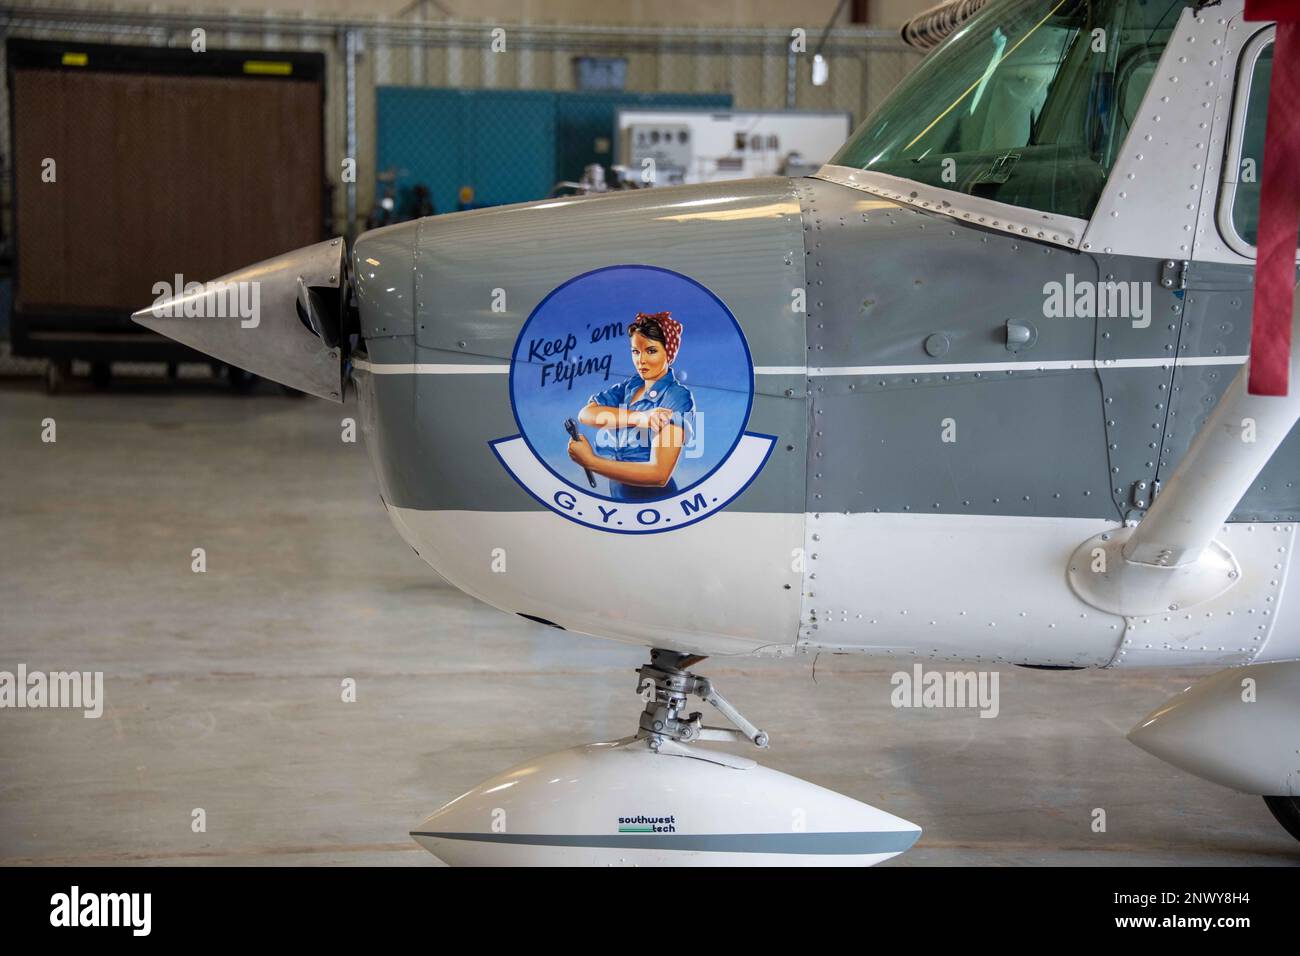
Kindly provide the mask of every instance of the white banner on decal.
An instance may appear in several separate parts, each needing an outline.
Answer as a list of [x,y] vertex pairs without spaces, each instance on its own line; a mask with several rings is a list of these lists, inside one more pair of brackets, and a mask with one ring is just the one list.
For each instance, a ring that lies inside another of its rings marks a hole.
[[689,489],[657,501],[635,502],[614,501],[586,493],[559,479],[534,455],[522,436],[500,439],[490,445],[510,474],[541,503],[566,518],[599,530],[621,533],[653,533],[673,530],[694,523],[720,510],[743,491],[763,467],[775,443],[774,436],[746,432],[726,460],[707,478]]

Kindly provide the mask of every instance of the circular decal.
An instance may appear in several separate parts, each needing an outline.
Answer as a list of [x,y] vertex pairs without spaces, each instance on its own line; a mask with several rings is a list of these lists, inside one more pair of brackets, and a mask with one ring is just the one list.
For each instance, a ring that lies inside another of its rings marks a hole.
[[[748,345],[734,316],[712,292],[691,278],[671,270],[641,265],[623,265],[596,270],[568,280],[548,294],[524,323],[514,349],[510,371],[510,399],[521,435],[492,443],[504,465],[538,500],[569,518],[605,530],[630,532],[667,530],[697,521],[737,496],[771,453],[771,437],[745,434],[753,397],[753,367]],[[756,440],[739,456],[747,437]]]

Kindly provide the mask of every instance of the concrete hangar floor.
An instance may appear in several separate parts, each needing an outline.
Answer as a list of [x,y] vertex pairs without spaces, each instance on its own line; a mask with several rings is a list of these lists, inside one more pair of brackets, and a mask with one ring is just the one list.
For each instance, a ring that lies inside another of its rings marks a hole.
[[[266,384],[249,397],[226,394],[207,383],[120,382],[102,393],[81,382],[51,398],[34,378],[12,378],[0,385],[0,669],[104,671],[103,716],[88,720],[77,710],[0,710],[0,864],[438,865],[406,835],[427,813],[484,779],[531,756],[632,732],[638,711],[634,669],[647,659],[644,650],[559,631],[488,608],[447,585],[403,544],[383,513],[364,448],[341,441],[340,421],[356,409],[287,397]],[[713,659],[706,673],[773,738],[761,761],[914,821],[925,829],[916,847],[885,865],[1300,864],[1300,851],[1259,800],[1184,775],[1126,742],[1124,732],[1199,674],[1191,671],[1047,672],[1002,668],[1000,716],[982,720],[974,710],[911,710],[901,719],[890,703],[892,665],[844,656],[786,662]],[[1091,830],[1096,807],[1107,810],[1106,833]],[[57,442],[41,442],[45,418],[55,419]],[[192,571],[194,548],[205,549],[206,572]],[[356,680],[356,702],[342,701],[344,679]]]

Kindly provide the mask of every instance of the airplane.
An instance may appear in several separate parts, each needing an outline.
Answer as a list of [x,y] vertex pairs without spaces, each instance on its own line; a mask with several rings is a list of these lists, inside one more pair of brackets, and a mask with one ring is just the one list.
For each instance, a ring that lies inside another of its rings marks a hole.
[[[707,744],[770,740],[696,669],[708,657],[856,654],[882,659],[1064,669],[1211,666],[1221,669],[1156,709],[1128,734],[1137,745],[1189,773],[1264,799],[1280,823],[1300,840],[1300,597],[1290,579],[1300,507],[1300,386],[1265,395],[1252,390],[1252,318],[1265,125],[1276,25],[1247,19],[1242,0],[992,0],[950,32],[816,174],[565,197],[423,218],[292,251],[140,310],[136,321],[225,362],[336,403],[352,392],[385,507],[400,537],[452,585],[494,607],[553,627],[651,648],[635,684],[645,706],[629,737],[571,748],[509,769],[439,809],[411,835],[451,864],[875,864],[906,851],[920,835],[919,825]],[[248,282],[261,289],[257,321],[222,311],[222,296]],[[694,698],[718,710],[728,726],[706,726]],[[1283,353],[1282,373],[1297,376],[1295,353]]]

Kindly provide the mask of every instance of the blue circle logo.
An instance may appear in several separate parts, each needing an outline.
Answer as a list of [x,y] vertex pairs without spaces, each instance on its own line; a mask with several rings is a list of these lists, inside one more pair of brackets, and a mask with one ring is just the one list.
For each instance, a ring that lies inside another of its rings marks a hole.
[[534,310],[522,328],[513,353],[510,374],[511,402],[520,433],[535,456],[558,480],[585,495],[614,502],[656,502],[673,498],[703,483],[721,467],[741,440],[753,402],[753,366],[747,343],[736,319],[721,301],[697,281],[671,270],[641,265],[621,265],[582,274],[558,286]]

